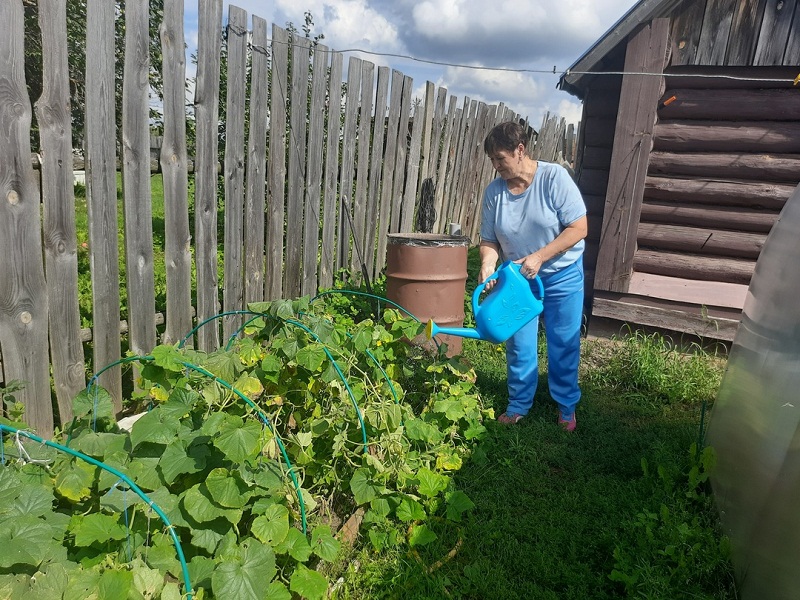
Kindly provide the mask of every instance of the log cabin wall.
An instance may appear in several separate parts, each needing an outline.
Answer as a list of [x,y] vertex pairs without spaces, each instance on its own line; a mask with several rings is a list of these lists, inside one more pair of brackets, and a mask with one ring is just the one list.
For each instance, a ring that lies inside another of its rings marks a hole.
[[[591,287],[592,322],[604,324],[626,322],[724,340],[733,340],[751,275],[767,234],[800,180],[800,86],[792,84],[800,70],[800,2],[769,2],[765,0],[688,0],[682,3],[663,2],[666,12],[653,11],[649,18],[636,24],[618,45],[593,66],[592,71],[610,72],[606,58],[624,56],[624,72],[617,102],[608,90],[617,86],[601,82],[620,78],[612,75],[585,75],[576,87],[583,94],[584,112],[579,180],[591,216],[587,263],[591,261],[592,226],[601,222]],[[615,120],[611,162],[604,168],[596,144],[587,140]],[[652,101],[652,89],[634,82],[646,77],[626,74],[645,71],[658,64],[663,57],[662,77],[654,77],[661,89]],[[605,204],[598,210],[596,197],[605,178]],[[602,110],[596,101],[605,94]]]

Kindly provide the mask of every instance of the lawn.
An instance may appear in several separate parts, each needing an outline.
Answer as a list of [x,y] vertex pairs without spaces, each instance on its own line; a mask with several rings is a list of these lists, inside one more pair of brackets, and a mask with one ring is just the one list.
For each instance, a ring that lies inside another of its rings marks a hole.
[[[546,361],[542,361],[541,385],[532,412],[516,426],[503,426],[489,420],[486,435],[453,479],[456,487],[466,493],[475,506],[460,523],[434,518],[427,525],[438,536],[434,542],[413,547],[401,543],[376,551],[364,527],[353,548],[343,550],[338,560],[321,568],[334,584],[329,597],[357,599],[389,598],[596,599],[625,597],[659,599],[699,598],[730,599],[737,597],[727,539],[721,534],[707,479],[714,455],[702,446],[703,432],[726,361],[696,348],[680,353],[663,336],[635,334],[616,340],[584,339],[581,378],[583,397],[578,410],[578,431],[570,435],[557,427],[555,408],[546,391]],[[474,367],[482,403],[499,415],[506,404],[504,348],[480,341],[464,340],[462,357]],[[163,237],[163,206],[154,176],[154,222],[162,228],[155,232],[157,306],[164,306]],[[85,217],[78,217],[82,317],[89,319],[91,309]],[[471,293],[477,269],[477,251],[470,250],[467,299]]]
[[[336,598],[390,598],[595,599],[624,597],[658,599],[701,598],[718,599],[737,598],[727,538],[722,535],[707,480],[708,470],[713,468],[713,452],[702,447],[703,430],[724,368],[724,359],[694,348],[688,353],[674,349],[667,338],[656,335],[633,334],[615,341],[584,339],[581,378],[583,393],[577,431],[569,435],[557,426],[555,405],[546,392],[546,364],[541,365],[542,376],[532,412],[516,426],[488,423],[488,435],[454,481],[477,506],[459,528],[441,522],[437,542],[418,551],[375,554],[367,545],[351,552],[340,566],[342,576]],[[463,355],[477,370],[477,386],[485,405],[500,415],[507,402],[503,348],[482,341],[464,340]],[[471,254],[471,280],[476,258]]]

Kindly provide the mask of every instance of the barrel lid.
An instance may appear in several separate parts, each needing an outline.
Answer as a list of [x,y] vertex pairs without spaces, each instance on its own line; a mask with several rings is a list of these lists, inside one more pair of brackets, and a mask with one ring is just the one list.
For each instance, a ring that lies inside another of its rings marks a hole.
[[425,233],[392,233],[388,235],[388,241],[389,245],[402,245],[415,246],[438,247],[467,246],[471,245],[471,239],[466,236],[459,236],[443,234]]

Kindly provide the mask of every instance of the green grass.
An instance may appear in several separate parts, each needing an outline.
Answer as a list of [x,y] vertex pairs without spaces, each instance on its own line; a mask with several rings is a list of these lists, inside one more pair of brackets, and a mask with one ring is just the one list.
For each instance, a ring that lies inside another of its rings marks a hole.
[[[546,361],[542,361],[542,376],[532,412],[515,427],[488,422],[488,434],[470,461],[456,475],[457,487],[467,493],[477,507],[461,525],[431,523],[440,540],[415,552],[374,553],[367,543],[355,548],[340,567],[341,580],[334,598],[594,599],[619,598],[679,599],[684,598],[729,599],[737,597],[727,539],[721,535],[706,476],[713,465],[713,453],[701,450],[702,427],[720,381],[725,361],[694,347],[691,353],[679,352],[662,336],[635,334],[617,341],[584,340],[581,379],[583,397],[578,409],[578,431],[569,435],[556,425],[556,408],[546,391]],[[463,355],[475,366],[482,400],[499,415],[506,406],[505,356],[502,348],[482,341],[464,340]]]
[[[578,432],[568,435],[557,426],[555,407],[546,390],[546,360],[533,410],[516,427],[487,422],[488,434],[470,460],[456,475],[456,485],[475,502],[475,510],[458,526],[444,521],[428,523],[439,539],[410,553],[405,545],[375,554],[364,535],[332,571],[339,580],[331,597],[354,599],[404,598],[413,599],[579,599],[636,598],[673,600],[682,598],[737,599],[726,539],[721,534],[706,478],[714,457],[696,446],[721,377],[724,361],[695,348],[681,354],[659,335],[632,334],[615,342],[584,340],[581,379],[583,397],[578,409]],[[474,365],[483,402],[500,414],[507,403],[504,348],[480,341],[464,340],[463,355]],[[159,299],[164,292],[163,236],[163,194],[157,193],[161,178],[155,176],[153,197],[156,249],[156,288]],[[76,198],[83,211],[78,223],[82,315],[90,319],[91,309],[84,199]],[[476,249],[469,252],[467,299],[471,296],[478,265]]]

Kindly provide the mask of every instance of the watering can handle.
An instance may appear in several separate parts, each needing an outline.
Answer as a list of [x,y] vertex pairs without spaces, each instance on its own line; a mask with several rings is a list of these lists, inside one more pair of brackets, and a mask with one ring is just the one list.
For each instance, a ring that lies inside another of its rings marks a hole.
[[473,314],[477,315],[479,308],[479,302],[480,296],[488,282],[498,278],[499,268],[489,276],[481,283],[476,287],[474,291],[472,296],[472,300]]
[[[480,296],[488,282],[494,279],[497,279],[501,268],[505,266],[509,266],[515,269],[519,272],[521,269],[521,264],[508,261],[505,262],[498,269],[477,286],[473,293],[472,300],[473,314],[477,315],[479,308],[479,302]],[[544,297],[544,288],[540,277],[538,275],[533,278],[537,285],[538,291],[538,300],[543,301]]]

